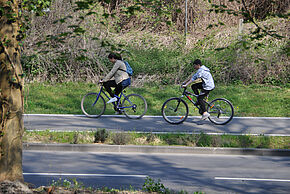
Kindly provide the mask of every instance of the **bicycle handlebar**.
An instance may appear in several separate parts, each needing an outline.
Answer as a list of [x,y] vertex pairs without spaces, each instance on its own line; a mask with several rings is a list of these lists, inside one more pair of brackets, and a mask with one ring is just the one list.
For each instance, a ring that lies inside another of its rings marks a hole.
[[186,93],[187,87],[182,87],[183,83],[180,87],[180,89],[184,89],[183,90],[182,94],[184,95]]

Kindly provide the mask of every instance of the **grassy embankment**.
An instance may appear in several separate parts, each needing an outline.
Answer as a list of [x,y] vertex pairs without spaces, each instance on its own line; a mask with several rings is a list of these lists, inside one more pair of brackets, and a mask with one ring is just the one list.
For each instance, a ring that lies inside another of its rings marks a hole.
[[[289,87],[281,87],[262,85],[251,85],[247,86],[243,85],[221,85],[217,84],[216,89],[212,92],[210,94],[209,100],[220,97],[228,98],[233,103],[235,110],[235,116],[240,117],[254,116],[255,117],[289,117],[290,91]],[[35,83],[26,85],[25,100],[25,113],[62,114],[82,114],[80,107],[81,97],[88,92],[98,92],[99,90],[98,85],[86,83],[61,83],[53,84]],[[131,88],[126,89],[126,94],[133,93],[138,93],[146,98],[148,105],[148,111],[146,115],[161,115],[161,106],[165,100],[171,97],[176,97],[182,95],[178,85],[161,85],[152,83],[139,88],[129,87]],[[105,114],[113,114],[113,108],[109,105],[106,110]],[[191,110],[190,115],[197,115],[197,111],[191,105]]]

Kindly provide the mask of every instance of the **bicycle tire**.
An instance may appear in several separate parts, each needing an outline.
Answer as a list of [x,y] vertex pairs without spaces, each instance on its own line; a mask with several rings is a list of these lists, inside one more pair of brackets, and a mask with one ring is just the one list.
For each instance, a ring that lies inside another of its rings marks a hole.
[[82,112],[88,117],[93,118],[97,118],[101,116],[104,112],[106,108],[106,104],[104,98],[100,95],[98,100],[96,103],[96,99],[98,95],[98,93],[88,93],[82,98],[81,105]]
[[213,123],[217,125],[224,125],[230,122],[232,119],[234,115],[234,108],[232,104],[229,100],[222,98],[218,98],[213,100],[209,103],[208,104],[207,112],[210,113],[209,120]]
[[[138,94],[130,94],[124,98],[121,106],[126,108],[122,108],[122,110],[126,116],[127,117],[131,119],[139,119],[143,117],[146,114],[147,110],[147,103],[144,97]],[[131,107],[132,106],[134,107]]]
[[172,124],[180,124],[186,120],[188,116],[189,112],[188,106],[186,102],[183,99],[175,97],[167,100],[164,103],[161,110],[163,118],[169,123]]

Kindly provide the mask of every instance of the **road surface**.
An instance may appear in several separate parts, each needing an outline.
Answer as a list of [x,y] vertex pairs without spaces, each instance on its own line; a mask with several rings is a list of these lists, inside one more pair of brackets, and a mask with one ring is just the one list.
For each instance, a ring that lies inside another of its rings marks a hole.
[[147,176],[153,178],[156,183],[159,178],[161,182],[167,188],[179,191],[183,190],[192,193],[196,191],[201,191],[207,193],[270,193],[289,193],[290,183],[290,157],[250,156],[232,155],[180,154],[161,154],[119,153],[68,152],[34,151],[23,151],[23,169],[25,182],[33,183],[37,187],[41,185],[50,185],[54,179],[56,181],[60,178],[69,180],[73,178],[87,186],[91,186],[95,188],[106,187],[120,189],[129,189],[132,187],[135,189],[141,189]]
[[202,132],[212,134],[218,133],[237,134],[254,134],[261,135],[259,134],[272,135],[290,135],[290,118],[276,118],[234,117],[232,121],[225,125],[214,125],[208,120],[204,121],[200,121],[199,117],[190,117],[183,123],[179,125],[173,125],[168,123],[160,116],[145,116],[141,119],[135,120],[126,118],[124,115],[112,116],[102,116],[99,118],[88,118],[82,115],[46,115],[36,114],[26,115],[24,117],[24,128],[30,130],[51,130],[72,131],[77,130],[81,131],[88,130],[95,130],[103,128],[114,131],[125,131],[148,132],[173,132],[196,133]]

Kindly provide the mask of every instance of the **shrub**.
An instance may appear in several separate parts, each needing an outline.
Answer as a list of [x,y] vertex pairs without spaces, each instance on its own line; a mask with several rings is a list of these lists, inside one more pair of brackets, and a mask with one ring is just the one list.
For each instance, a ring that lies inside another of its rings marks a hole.
[[107,133],[106,129],[98,129],[96,132],[94,137],[95,137],[94,143],[98,143],[99,142],[104,143],[108,137],[108,131]]
[[170,193],[170,190],[163,185],[160,181],[160,180],[159,178],[156,182],[153,178],[147,177],[146,176],[145,183],[143,185],[142,190],[150,193],[154,192],[159,193]]
[[124,145],[128,144],[131,140],[131,135],[127,133],[114,133],[112,136],[112,140],[114,144],[119,145]]

